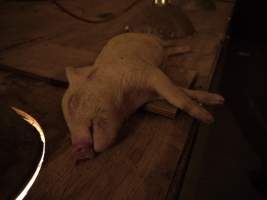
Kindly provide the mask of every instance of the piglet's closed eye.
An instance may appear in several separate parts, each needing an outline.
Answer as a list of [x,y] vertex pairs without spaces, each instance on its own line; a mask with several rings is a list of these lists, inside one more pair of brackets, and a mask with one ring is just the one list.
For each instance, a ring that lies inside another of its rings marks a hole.
[[68,103],[68,115],[71,115],[68,117],[73,118],[75,114],[75,109],[76,111],[79,104],[79,97],[77,95],[73,95],[71,96],[70,97]]

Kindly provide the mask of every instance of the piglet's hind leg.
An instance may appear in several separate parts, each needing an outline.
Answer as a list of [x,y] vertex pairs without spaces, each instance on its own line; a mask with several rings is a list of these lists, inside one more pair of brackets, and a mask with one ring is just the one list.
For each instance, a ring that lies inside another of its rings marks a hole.
[[210,123],[214,121],[214,120],[211,114],[202,107],[199,105],[188,96],[181,88],[176,86],[161,70],[157,69],[155,69],[151,75],[149,80],[152,88],[154,88],[157,93],[163,97],[170,103],[175,106],[186,112],[192,116],[206,123]]

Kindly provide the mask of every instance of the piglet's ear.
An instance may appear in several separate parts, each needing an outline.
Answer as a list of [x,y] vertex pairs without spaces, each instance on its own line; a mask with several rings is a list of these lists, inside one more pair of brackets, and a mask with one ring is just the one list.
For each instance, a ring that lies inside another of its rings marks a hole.
[[69,82],[70,87],[71,86],[80,85],[78,84],[89,78],[96,70],[96,68],[92,66],[88,66],[86,67],[81,67],[77,68],[73,67],[66,67],[66,75]]

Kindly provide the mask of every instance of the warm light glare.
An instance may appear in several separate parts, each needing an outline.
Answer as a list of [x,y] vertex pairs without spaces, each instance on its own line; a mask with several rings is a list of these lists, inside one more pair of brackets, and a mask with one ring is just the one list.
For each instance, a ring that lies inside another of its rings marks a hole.
[[165,5],[166,4],[166,0],[154,0],[154,3],[158,5]]
[[21,193],[17,196],[16,200],[21,200],[25,197],[35,181],[39,173],[44,159],[45,151],[45,138],[44,133],[41,127],[37,121],[31,116],[23,111],[17,108],[13,107],[11,108],[18,114],[26,121],[34,127],[38,132],[40,136],[40,138],[43,144],[42,155],[37,167],[32,177],[26,186]]

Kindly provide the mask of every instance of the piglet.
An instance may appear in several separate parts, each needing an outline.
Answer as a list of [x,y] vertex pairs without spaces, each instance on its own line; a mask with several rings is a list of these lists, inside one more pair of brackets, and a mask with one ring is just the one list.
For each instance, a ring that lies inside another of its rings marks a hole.
[[168,56],[162,42],[158,37],[146,34],[138,33],[125,33],[112,38],[104,47],[96,59],[94,65],[80,68],[66,68],[66,73],[69,83],[69,87],[66,91],[63,97],[62,104],[63,113],[71,134],[71,138],[74,154],[77,160],[94,158],[96,152],[102,152],[112,145],[115,141],[118,131],[125,119],[129,116],[144,104],[155,99],[164,98],[170,103],[184,111],[190,115],[206,123],[211,123],[213,119],[212,115],[201,106],[196,101],[207,104],[222,104],[224,100],[220,95],[206,92],[186,89],[173,84],[169,78],[161,71],[160,67]]

